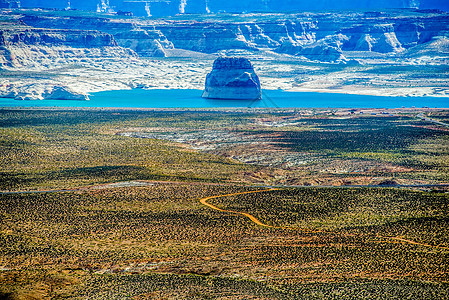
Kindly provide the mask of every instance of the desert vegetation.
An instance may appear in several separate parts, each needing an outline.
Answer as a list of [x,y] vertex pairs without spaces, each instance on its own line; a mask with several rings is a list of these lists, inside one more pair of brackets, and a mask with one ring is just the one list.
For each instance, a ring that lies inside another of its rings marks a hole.
[[[124,299],[339,299],[343,297],[359,299],[449,299],[448,266],[449,261],[447,171],[447,130],[416,117],[418,112],[393,112],[393,116],[358,114],[347,110],[173,111],[115,110],[44,110],[4,109],[0,114],[1,184],[0,205],[0,296],[7,299]],[[444,111],[425,112],[430,117],[443,120],[447,117]],[[268,226],[260,226],[235,211],[250,214]],[[223,211],[203,205],[199,200],[214,196],[207,201]],[[281,161],[286,158],[303,162],[288,166]],[[347,186],[355,183],[376,184],[362,187]]]
[[160,183],[152,186],[117,188],[87,191],[28,194],[10,194],[1,196],[2,231],[1,238],[2,292],[17,296],[50,297],[66,297],[70,295],[93,298],[120,298],[124,296],[188,298],[242,297],[292,299],[310,298],[315,294],[338,298],[338,293],[373,298],[383,289],[397,297],[437,296],[443,300],[447,295],[447,195],[439,193],[400,191],[392,189],[337,189],[333,188],[277,190],[216,199],[214,203],[222,207],[252,213],[267,223],[291,227],[282,229],[258,227],[246,218],[234,214],[218,212],[201,205],[198,200],[203,197],[250,190],[254,188],[204,184],[178,184]]
[[[188,120],[191,114],[181,114],[179,118],[170,112],[153,118],[151,114],[135,112],[110,112],[92,111],[15,112],[2,112],[1,156],[2,174],[1,189],[6,190],[33,188],[68,188],[92,184],[121,181],[132,179],[165,180],[226,181],[238,177],[237,170],[246,170],[248,167],[225,158],[198,153],[161,140],[137,139],[120,136],[115,134],[116,127],[141,126],[168,126],[173,129],[178,126],[189,127],[194,123],[195,119]],[[206,117],[194,124],[201,127],[201,122],[208,122]]]

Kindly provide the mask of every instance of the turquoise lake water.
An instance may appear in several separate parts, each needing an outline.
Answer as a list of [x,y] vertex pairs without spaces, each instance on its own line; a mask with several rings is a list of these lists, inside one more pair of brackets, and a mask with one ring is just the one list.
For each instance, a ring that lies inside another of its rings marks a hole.
[[213,100],[201,98],[202,90],[151,90],[135,89],[131,90],[108,91],[92,94],[89,101],[50,100],[22,101],[6,98],[0,98],[0,107],[113,107],[136,108],[194,108],[227,107],[281,107],[308,108],[312,107],[323,108],[329,107],[340,108],[384,108],[417,107],[426,107],[449,108],[449,98],[423,97],[395,97],[375,96],[306,92],[288,92],[277,90],[264,90],[263,99],[259,101],[221,100]]

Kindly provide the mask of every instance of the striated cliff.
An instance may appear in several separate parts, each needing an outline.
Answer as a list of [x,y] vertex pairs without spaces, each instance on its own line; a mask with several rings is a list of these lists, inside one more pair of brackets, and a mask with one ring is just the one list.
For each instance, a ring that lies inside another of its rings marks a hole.
[[76,30],[62,30],[33,28],[23,28],[15,27],[17,28],[5,29],[0,29],[0,46],[19,45],[31,45],[54,46],[62,46],[82,48],[88,48],[111,47],[118,46],[112,35],[98,31]]
[[444,13],[424,14],[418,12],[364,13],[308,13],[288,15],[249,15],[247,20],[239,19],[232,21],[231,19],[214,22],[182,21],[159,24],[154,26],[177,48],[210,53],[228,49],[265,50],[269,49],[275,52],[300,56],[313,60],[326,61],[340,61],[345,60],[342,51],[363,51],[394,54],[429,41],[435,37],[448,35],[449,29],[449,15]]
[[20,21],[34,28],[46,28],[70,30],[75,29],[92,30],[94,31],[99,30],[110,35],[120,47],[128,48],[136,52],[139,56],[148,57],[165,57],[164,49],[173,49],[173,45],[160,31],[155,29],[154,25],[148,22],[142,22],[136,19],[109,19],[104,17],[78,16],[64,16],[60,17],[52,14],[48,15],[44,14],[39,16],[25,14],[20,19]]
[[137,57],[132,50],[119,47],[116,41],[112,35],[99,31],[77,30],[46,29],[21,26],[11,26],[6,29],[0,29],[0,67],[23,67],[49,63],[55,60],[61,59],[69,62],[73,60],[94,57]]
[[261,99],[261,88],[259,79],[254,70],[249,60],[241,57],[219,57],[214,62],[212,71],[206,76],[205,87],[202,97],[213,99],[229,99],[252,100],[256,100]]
[[319,61],[345,61],[344,51],[358,51],[396,54],[415,46],[426,43],[436,37],[448,36],[449,28],[449,14],[436,12],[405,11],[395,10],[384,12],[345,12],[323,13],[265,14],[232,15],[228,14],[196,16],[194,21],[190,18],[161,19],[111,19],[95,17],[55,17],[51,15],[25,15],[20,19],[23,23],[35,28],[72,29],[80,28],[100,31],[111,34],[120,46],[132,49],[141,56],[165,56],[165,49],[181,49],[206,53],[215,53],[223,50],[238,49],[253,51],[273,51]]

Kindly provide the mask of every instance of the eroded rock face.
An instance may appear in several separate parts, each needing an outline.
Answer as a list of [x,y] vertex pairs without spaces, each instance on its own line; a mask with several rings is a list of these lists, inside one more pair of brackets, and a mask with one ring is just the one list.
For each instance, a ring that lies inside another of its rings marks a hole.
[[105,33],[99,31],[79,30],[66,30],[52,29],[30,28],[23,28],[16,26],[14,27],[0,30],[0,46],[22,45],[59,46],[64,46],[80,48],[90,48],[113,47],[119,46],[111,34]]
[[[441,12],[427,12],[411,11],[307,13],[301,13],[274,15],[266,14],[248,14],[241,18],[227,16],[195,21],[189,19],[163,20],[110,19],[99,17],[58,17],[43,15],[25,15],[17,17],[20,22],[38,30],[42,28],[49,29],[81,30],[78,34],[96,35],[99,39],[98,31],[111,34],[119,46],[132,49],[140,56],[148,57],[155,56],[164,56],[163,51],[173,48],[208,53],[214,53],[224,50],[240,49],[254,51],[269,49],[276,52],[299,56],[314,60],[329,62],[344,60],[341,51],[356,51],[395,54],[430,41],[435,37],[446,37],[449,29],[449,14]],[[44,39],[44,43],[53,40],[59,41],[53,37]],[[107,41],[107,37],[103,36],[103,43]]]
[[288,54],[298,56],[302,56],[306,58],[311,60],[331,62],[339,62],[346,61],[346,59],[343,55],[340,49],[327,43],[323,41],[317,42],[309,45],[303,46],[297,43],[290,40],[285,40],[280,47],[276,49],[276,52]]
[[213,99],[229,99],[252,100],[261,99],[261,89],[259,79],[254,70],[249,60],[245,58],[231,57],[218,57],[213,64],[213,69],[206,77],[205,89],[201,97]]

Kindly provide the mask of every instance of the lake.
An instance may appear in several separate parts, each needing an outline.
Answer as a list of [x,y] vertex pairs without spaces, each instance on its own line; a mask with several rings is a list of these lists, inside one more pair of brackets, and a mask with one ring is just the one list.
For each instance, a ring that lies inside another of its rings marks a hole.
[[0,107],[115,107],[138,108],[183,108],[238,107],[279,107],[308,108],[312,107],[323,108],[329,107],[340,108],[384,108],[417,107],[426,107],[449,108],[449,98],[425,97],[398,97],[354,95],[331,93],[303,92],[288,92],[277,90],[263,90],[263,100],[255,101],[229,100],[214,100],[201,98],[202,90],[153,90],[135,89],[131,90],[108,91],[95,93],[90,96],[90,101],[51,100],[21,101],[8,98],[0,98]]

